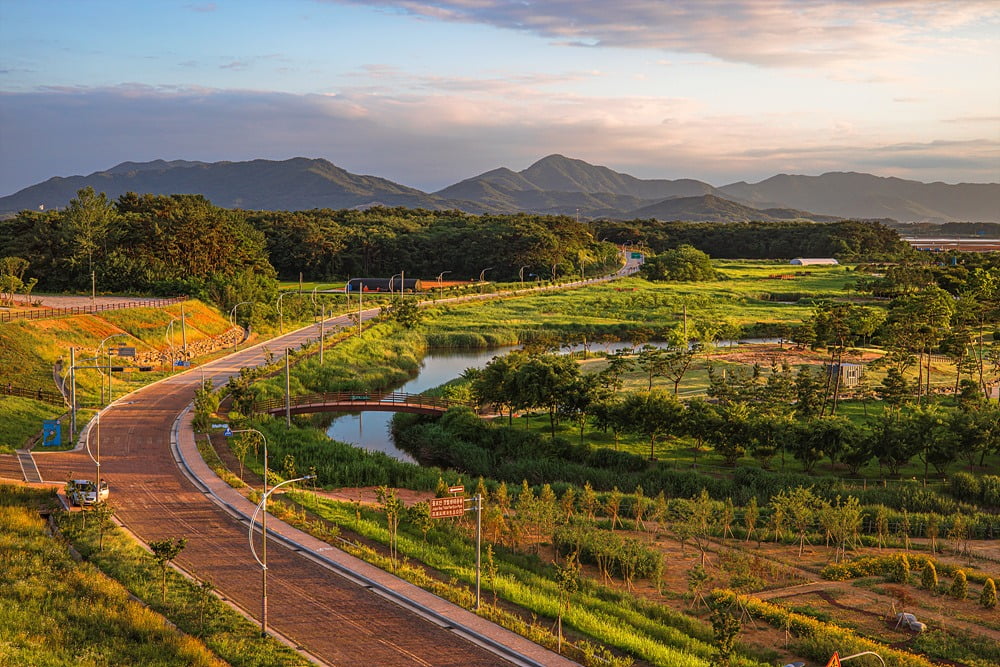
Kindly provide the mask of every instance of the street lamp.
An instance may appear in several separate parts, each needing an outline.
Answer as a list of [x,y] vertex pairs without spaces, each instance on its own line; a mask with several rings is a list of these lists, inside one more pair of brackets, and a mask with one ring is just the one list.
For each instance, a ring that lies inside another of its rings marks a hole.
[[447,271],[443,271],[439,273],[436,279],[439,285],[439,290],[444,275],[453,272],[449,270]]
[[[230,319],[233,327],[236,327],[235,313],[237,308],[242,305],[252,305],[252,302],[248,301],[243,301],[245,302],[240,302],[233,306],[231,310]],[[234,350],[238,350],[239,341],[237,340],[234,344]]]
[[[394,292],[393,287],[394,281],[397,276],[399,276],[402,282],[403,273],[401,272],[390,277],[389,282],[388,289],[391,296]],[[402,293],[402,287],[401,289],[401,295]]]
[[277,301],[277,307],[279,314],[279,334],[283,334],[283,321],[282,298],[289,292],[283,292],[278,295]]
[[[268,454],[266,437],[261,431],[251,428],[245,429],[227,429],[225,433],[225,437],[231,437],[238,433],[255,433],[261,438],[263,445],[263,497],[260,505],[266,505],[266,500],[269,494],[267,487],[268,481]],[[266,506],[261,520],[263,540],[262,552],[264,560],[262,564],[259,559],[263,569],[262,633],[266,633],[266,553]],[[251,537],[253,530],[253,520],[251,520],[250,531]],[[253,516],[256,517],[256,511]],[[256,559],[256,552],[254,556]]]
[[491,270],[495,267],[488,267],[483,269],[480,273],[479,277],[479,281],[482,282],[484,281],[484,276],[486,272],[487,271]]
[[[110,405],[111,399],[111,392],[112,388],[111,379],[111,351],[109,347],[108,354],[108,362],[107,366],[108,372],[108,402]],[[103,357],[103,347],[108,340],[118,337],[128,337],[128,334],[124,333],[117,334],[113,334],[102,340],[99,346],[99,352],[98,357]],[[104,388],[103,377],[102,380],[102,403],[104,403]]]
[[524,269],[529,267],[526,264],[525,266],[521,266],[519,270],[519,275],[520,281],[522,288],[524,285]]
[[[266,518],[267,514],[266,505],[268,497],[276,490],[282,486],[304,480],[315,479],[317,475],[307,475],[302,477],[284,481],[265,491],[251,518],[248,536],[249,545],[254,558],[261,567],[262,575],[262,607],[261,630],[262,637],[267,634],[267,568],[266,543],[267,537]],[[254,523],[258,514],[261,514],[261,523],[262,545],[261,555],[259,558],[253,544]],[[265,467],[265,490],[266,488],[266,465]],[[232,431],[235,433],[240,431]]]

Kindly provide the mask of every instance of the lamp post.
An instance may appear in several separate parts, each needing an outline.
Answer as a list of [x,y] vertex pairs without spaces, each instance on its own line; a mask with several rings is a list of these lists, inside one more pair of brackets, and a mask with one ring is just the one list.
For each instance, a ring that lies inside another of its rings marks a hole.
[[[108,372],[108,405],[111,401],[111,392],[112,388],[111,379],[111,352],[109,347],[108,354],[108,362],[107,366]],[[98,357],[103,357],[103,347],[108,340],[118,337],[128,337],[128,334],[122,333],[117,334],[113,334],[103,339],[100,344]],[[102,403],[104,403],[104,383],[102,377]]]
[[449,270],[447,271],[443,271],[439,273],[436,279],[438,283],[439,287],[440,290],[442,281],[444,275],[453,272]]
[[[258,563],[261,563],[263,570],[262,627],[262,634],[266,632],[266,550],[266,500],[269,494],[267,487],[268,483],[268,454],[266,437],[261,431],[251,428],[245,429],[228,429],[225,433],[226,437],[231,437],[238,433],[255,433],[261,438],[263,445],[263,497],[260,505],[265,507],[261,520],[263,540],[262,544],[263,564],[258,558]],[[250,529],[251,538],[253,531],[253,520],[251,520]],[[257,558],[254,551],[255,560]],[[256,511],[253,516],[256,517]]]
[[520,282],[523,289],[524,283],[524,269],[529,267],[526,264],[525,266],[521,266],[519,270],[519,274]]
[[[230,319],[233,327],[236,327],[235,313],[238,307],[242,305],[252,305],[252,302],[248,301],[243,301],[245,302],[240,302],[233,306],[231,310]],[[239,342],[237,338],[237,340],[234,344],[234,351],[238,350],[238,346]]]
[[[402,282],[403,272],[392,275],[394,276],[390,276],[388,288],[390,296],[394,293],[393,287],[395,278],[399,276]],[[402,288],[401,291],[402,294]]]
[[278,295],[277,302],[277,307],[279,315],[279,334],[283,334],[283,320],[282,299],[288,292],[283,292]]
[[479,281],[482,282],[484,281],[484,277],[486,272],[493,269],[495,267],[488,267],[483,269],[480,273],[479,277]]
[[[266,518],[267,514],[266,505],[268,497],[276,490],[282,486],[304,480],[314,479],[317,475],[307,475],[302,477],[284,481],[265,491],[251,518],[248,536],[248,540],[253,557],[261,567],[262,577],[262,607],[261,630],[262,637],[267,634],[267,568],[266,543],[267,537]],[[262,544],[261,555],[259,558],[253,544],[254,523],[258,514],[261,514],[261,526]],[[266,466],[265,468],[265,490],[266,488]]]

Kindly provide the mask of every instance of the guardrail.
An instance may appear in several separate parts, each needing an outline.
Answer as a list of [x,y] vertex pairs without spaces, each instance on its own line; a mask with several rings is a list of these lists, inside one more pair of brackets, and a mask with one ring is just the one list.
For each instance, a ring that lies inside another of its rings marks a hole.
[[17,311],[9,312],[0,312],[0,322],[10,322],[16,320],[36,320],[70,316],[131,308],[152,307],[156,308],[174,304],[187,300],[188,296],[180,296],[171,298],[134,300],[88,306],[58,308],[45,308],[38,310]]
[[[401,392],[356,392],[327,392],[293,396],[290,400],[289,407],[293,408],[310,405],[331,405],[340,408],[356,408],[360,411],[369,406],[385,406],[390,405],[446,411],[452,407],[469,405],[462,402],[437,397]],[[253,402],[252,412],[258,414],[282,411],[287,406],[284,397]]]

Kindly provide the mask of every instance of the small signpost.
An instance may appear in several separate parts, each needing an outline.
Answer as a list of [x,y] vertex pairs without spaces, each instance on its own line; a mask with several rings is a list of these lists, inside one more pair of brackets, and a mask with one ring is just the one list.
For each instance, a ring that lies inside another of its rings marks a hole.
[[834,653],[825,667],[841,667],[841,660],[838,652],[834,652]]
[[136,347],[117,347],[117,357],[130,357],[134,358],[136,355]]
[[430,514],[431,518],[442,518],[458,516],[462,516],[466,510],[465,504],[466,498],[459,496],[451,496],[453,497],[436,498],[430,499]]
[[[475,609],[479,610],[481,598],[480,588],[481,572],[481,530],[482,496],[478,494],[471,498],[467,498],[462,495],[454,495],[447,497],[430,499],[429,503],[430,509],[430,518],[435,519],[462,516],[467,511],[476,511],[476,598]],[[448,489],[449,493],[456,494],[464,493],[464,486],[453,486]],[[466,501],[470,501],[474,504],[466,508]]]

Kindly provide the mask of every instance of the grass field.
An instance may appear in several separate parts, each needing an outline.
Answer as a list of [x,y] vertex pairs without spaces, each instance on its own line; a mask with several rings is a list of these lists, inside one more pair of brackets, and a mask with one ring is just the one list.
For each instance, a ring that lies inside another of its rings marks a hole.
[[227,664],[219,659],[198,640],[171,627],[163,617],[128,596],[128,591],[89,563],[73,561],[65,546],[47,534],[45,521],[39,516],[39,509],[52,509],[55,504],[54,493],[0,486],[0,589],[0,663],[14,665],[56,666],[77,664],[191,666],[220,666]]

